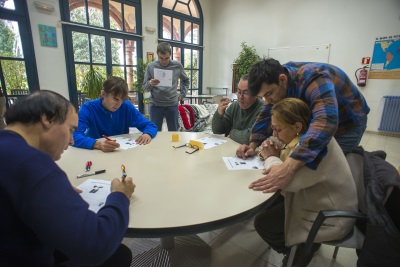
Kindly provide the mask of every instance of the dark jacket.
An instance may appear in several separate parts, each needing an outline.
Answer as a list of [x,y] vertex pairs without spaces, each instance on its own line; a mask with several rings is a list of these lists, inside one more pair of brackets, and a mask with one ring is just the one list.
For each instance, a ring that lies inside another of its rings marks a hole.
[[[360,147],[352,151],[363,156],[364,172],[365,194],[364,198],[367,211],[367,221],[365,233],[365,240],[357,264],[358,267],[385,266],[385,267],[394,266],[399,266],[400,260],[400,227],[399,223],[400,211],[399,207],[400,187],[400,177],[396,168],[386,161],[386,153],[382,151],[367,152]],[[393,187],[389,198],[386,200],[388,189]],[[390,208],[395,205],[395,209]]]

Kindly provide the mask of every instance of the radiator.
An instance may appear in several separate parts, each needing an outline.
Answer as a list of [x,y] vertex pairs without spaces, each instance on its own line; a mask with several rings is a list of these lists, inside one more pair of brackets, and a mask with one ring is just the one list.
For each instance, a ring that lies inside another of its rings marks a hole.
[[392,132],[400,133],[400,96],[384,96],[384,105],[381,119],[379,128],[378,129],[379,131]]

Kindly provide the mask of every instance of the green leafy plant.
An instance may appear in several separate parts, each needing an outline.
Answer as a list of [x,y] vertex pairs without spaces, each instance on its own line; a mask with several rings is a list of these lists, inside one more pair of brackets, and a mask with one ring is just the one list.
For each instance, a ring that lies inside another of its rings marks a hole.
[[150,62],[143,62],[145,61],[141,58],[138,58],[137,61],[137,67],[135,71],[136,77],[135,81],[132,84],[132,90],[141,93],[145,92],[142,90],[144,80],[145,72],[147,67]]
[[86,94],[87,98],[94,99],[98,98],[102,89],[103,81],[104,83],[105,79],[102,74],[102,73],[95,69],[92,69],[87,72],[83,78],[81,85],[82,92]]
[[249,71],[253,64],[260,60],[261,60],[261,58],[258,54],[254,46],[248,46],[246,42],[242,42],[241,45],[241,50],[239,53],[238,57],[234,60],[234,64],[232,65],[233,77],[233,78],[235,85],[235,87],[239,80],[243,75],[248,74]]

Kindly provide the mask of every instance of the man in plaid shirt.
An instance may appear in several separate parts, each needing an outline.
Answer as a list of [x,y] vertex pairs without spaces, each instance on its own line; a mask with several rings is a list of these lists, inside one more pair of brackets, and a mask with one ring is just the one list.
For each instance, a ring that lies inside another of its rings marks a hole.
[[347,75],[338,67],[324,63],[298,62],[289,62],[282,65],[276,59],[268,58],[256,63],[251,69],[249,75],[249,93],[264,98],[264,106],[253,127],[249,145],[241,145],[236,152],[237,156],[245,159],[254,155],[257,148],[271,133],[270,127],[271,119],[270,111],[273,104],[286,97],[294,97],[305,101],[309,106],[312,112],[312,120],[308,131],[300,140],[298,146],[285,162],[268,170],[264,171],[265,176],[252,184],[252,189],[267,192],[273,192],[286,186],[291,180],[298,169],[304,165],[315,170],[326,151],[326,147],[333,135],[345,153],[358,146],[366,128],[367,116],[370,110],[363,96]]

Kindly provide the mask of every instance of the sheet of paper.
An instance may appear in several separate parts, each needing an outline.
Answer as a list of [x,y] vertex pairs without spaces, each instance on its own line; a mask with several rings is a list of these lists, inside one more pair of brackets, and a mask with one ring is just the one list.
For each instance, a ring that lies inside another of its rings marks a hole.
[[124,137],[116,137],[111,139],[116,140],[116,142],[120,144],[120,149],[126,150],[138,146],[138,144],[136,144],[135,139]]
[[110,192],[111,181],[102,180],[96,179],[88,179],[80,185],[77,187],[83,191],[80,195],[89,205],[89,209],[97,213],[101,207],[103,207],[105,204],[106,199]]
[[227,142],[227,140],[222,139],[214,137],[215,136],[209,136],[196,140],[197,141],[202,142],[204,145],[204,149],[209,149],[216,146],[223,144]]
[[223,159],[229,171],[230,170],[260,170],[264,169],[263,160],[262,162],[260,158],[256,157],[249,158],[245,160],[238,157],[223,157]]
[[157,85],[160,86],[164,86],[171,87],[172,85],[173,70],[167,70],[154,68],[154,78],[160,81],[161,82]]

